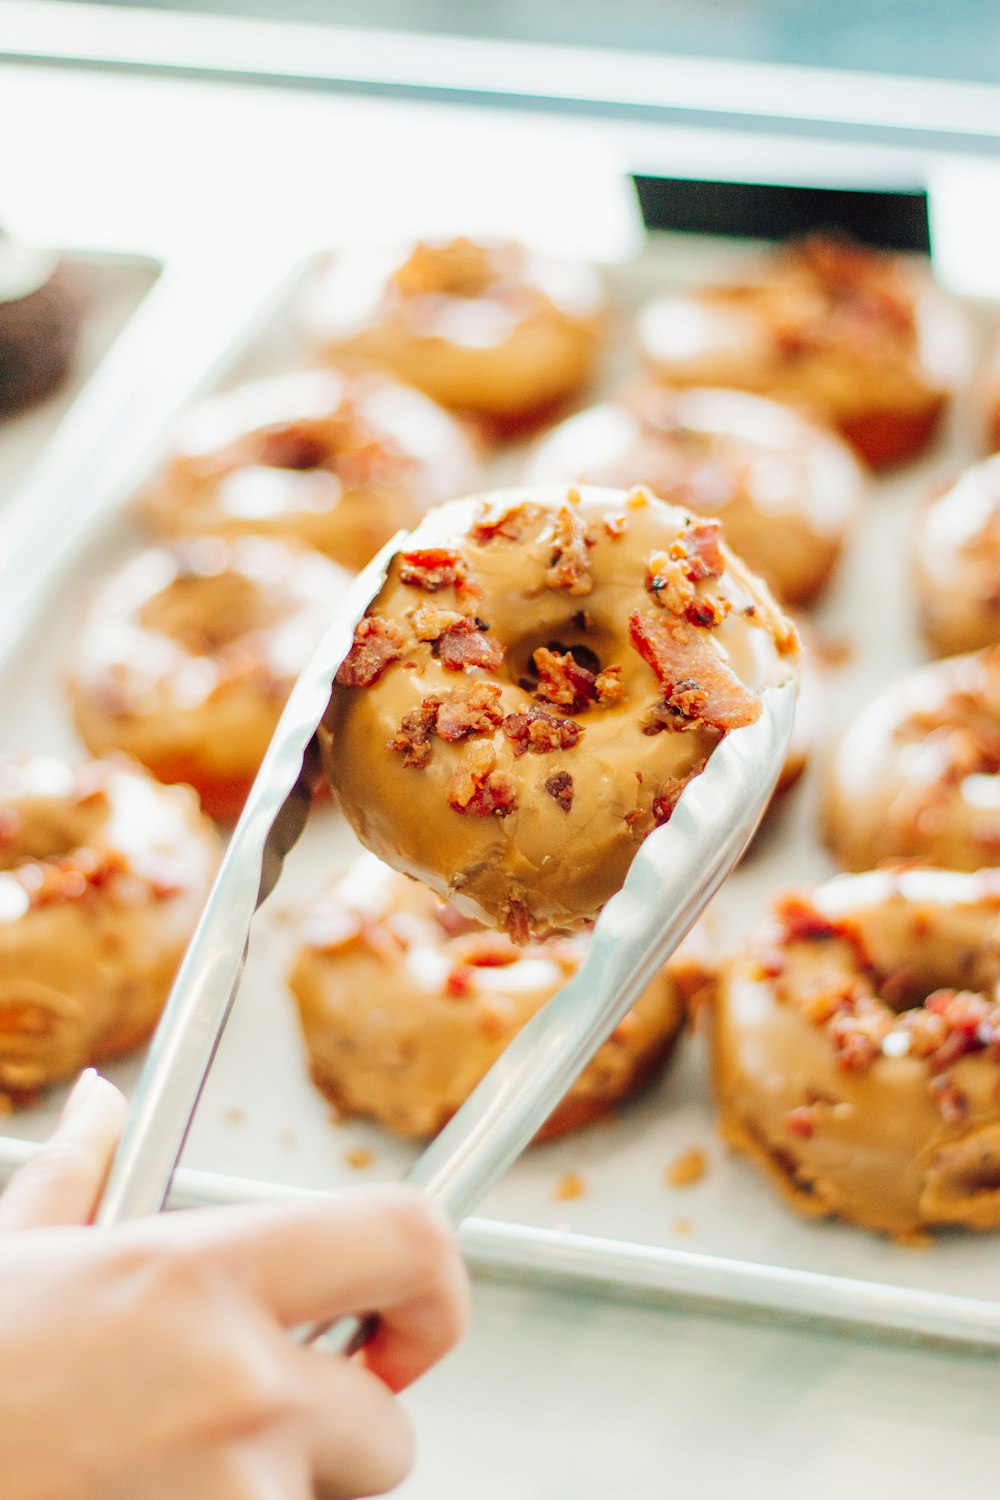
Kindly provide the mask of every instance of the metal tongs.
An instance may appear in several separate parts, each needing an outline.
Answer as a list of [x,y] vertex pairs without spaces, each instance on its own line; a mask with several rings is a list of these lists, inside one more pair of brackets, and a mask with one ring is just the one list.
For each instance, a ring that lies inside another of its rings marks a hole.
[[[755,724],[730,732],[712,754],[704,771],[687,784],[668,823],[650,834],[638,849],[622,889],[604,906],[579,971],[521,1031],[456,1115],[415,1164],[408,1177],[441,1204],[455,1223],[461,1221],[524,1149],[599,1046],[619,1023],[692,925],[745,849],[767,805],[786,755],[794,712],[796,686],[791,682],[764,690],[762,712]],[[316,729],[327,707],[335,674],[349,651],[357,623],[378,590],[401,543],[401,533],[358,576],[293,690],[236,828],[151,1046],[126,1129],[115,1157],[96,1220],[104,1226],[161,1211],[239,985],[254,912],[275,887],[285,857],[305,826],[319,765]]]

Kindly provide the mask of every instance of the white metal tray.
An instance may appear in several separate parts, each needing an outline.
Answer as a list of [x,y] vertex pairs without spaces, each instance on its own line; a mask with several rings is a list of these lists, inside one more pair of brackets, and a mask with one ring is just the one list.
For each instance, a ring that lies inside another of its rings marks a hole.
[[[717,1139],[700,1040],[687,1037],[660,1083],[610,1121],[527,1153],[462,1231],[463,1246],[478,1265],[649,1293],[691,1295],[790,1315],[828,1318],[920,1335],[1000,1345],[997,1238],[946,1232],[925,1250],[906,1249],[844,1225],[803,1221],[788,1210],[754,1168],[727,1153]],[[164,296],[141,341],[121,355],[108,391],[125,389],[130,357],[136,388],[124,410],[108,401],[97,446],[65,432],[58,464],[42,467],[17,509],[20,551],[0,577],[0,687],[8,710],[0,727],[0,751],[77,752],[59,676],[82,595],[95,577],[142,540],[124,501],[163,445],[165,424],[179,406],[205,389],[282,368],[301,358],[288,312],[308,266],[278,282],[267,267],[246,268],[229,282],[188,276]],[[309,1081],[285,978],[294,948],[294,920],[356,846],[335,811],[317,810],[273,897],[257,918],[243,987],[199,1111],[177,1186],[184,1201],[222,1201],[302,1190],[328,1190],[404,1173],[417,1149],[364,1122],[337,1123]],[[843,665],[828,675],[825,697],[827,735],[892,675],[922,659],[909,583],[908,547],[914,508],[937,477],[971,460],[977,452],[973,413],[960,407],[928,460],[878,484],[833,588],[817,616],[822,630],[851,646]],[[727,944],[751,927],[777,887],[825,876],[832,867],[813,836],[816,768],[771,816],[756,845],[714,903],[718,940]],[[638,261],[606,268],[609,287],[626,316],[653,288],[685,282],[746,251],[747,246],[663,235]],[[35,1109],[8,1116],[0,1143],[0,1166],[12,1166],[53,1127],[63,1096],[55,1090]],[[665,1168],[692,1145],[704,1149],[709,1166],[702,1180],[683,1189],[666,1184]],[[134,1058],[109,1070],[126,1090],[134,1084],[140,1063]],[[516,478],[520,456],[509,450],[495,465],[498,481]],[[567,1201],[558,1197],[559,1182],[572,1171],[585,1190]],[[82,460],[72,498],[65,487],[75,442]],[[87,513],[55,547],[81,497]],[[970,305],[970,321],[982,331],[990,311]],[[622,351],[608,388],[627,371],[629,355]]]

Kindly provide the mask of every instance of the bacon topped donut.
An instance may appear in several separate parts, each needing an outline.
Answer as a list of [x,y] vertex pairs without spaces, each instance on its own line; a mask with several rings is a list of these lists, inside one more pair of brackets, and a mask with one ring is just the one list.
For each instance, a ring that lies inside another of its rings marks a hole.
[[675,389],[649,385],[618,404],[606,403],[571,416],[548,435],[534,456],[528,472],[529,483],[571,480],[621,488],[643,483],[665,501],[720,519],[728,543],[769,585],[784,604],[802,604],[813,598],[824,585],[837,559],[865,488],[864,473],[848,446],[833,433],[788,406],[740,391],[713,389]]
[[831,763],[823,813],[825,837],[836,858],[849,869],[863,870],[890,859],[914,859],[950,868],[973,870],[1000,863],[1000,647],[934,662],[892,684],[861,713],[841,739]]
[[810,894],[788,894],[776,902],[774,916],[724,969],[712,1011],[714,1080],[724,1136],[762,1166],[793,1206],[811,1216],[833,1215],[903,1238],[938,1224],[1000,1229],[1000,877],[996,871],[968,874],[926,869],[889,870],[836,878]]
[[330,777],[346,815],[363,842],[389,864],[428,883],[468,914],[524,940],[530,932],[580,927],[619,889],[638,843],[670,814],[687,781],[701,770],[723,734],[757,720],[762,687],[795,675],[797,638],[766,589],[722,544],[718,523],[693,517],[644,493],[560,488],[501,493],[440,508],[409,539],[356,632],[355,644],[339,673],[322,734]]
[[916,261],[837,239],[814,236],[778,247],[737,280],[658,297],[640,314],[639,337],[644,355],[657,378],[679,385],[733,386],[804,405],[836,426],[868,462],[877,467],[912,457],[928,442],[946,405],[965,374],[968,362],[966,333],[958,313]]
[[478,463],[467,435],[455,420],[418,391],[376,373],[317,369],[290,373],[246,385],[197,406],[180,423],[171,452],[140,498],[146,515],[156,531],[167,536],[252,534],[307,543],[348,569],[359,570],[398,529],[415,525],[428,507],[467,492],[479,479]]
[[165,788],[129,762],[93,762],[72,766],[46,756],[0,763],[0,1094],[24,1102],[44,1086],[139,1045],[152,1032],[211,885],[220,853],[218,837],[189,788]]
[[922,627],[931,646],[939,654],[952,654],[1000,644],[1000,453],[966,470],[955,483],[931,500],[923,514],[917,534],[915,559],[916,587]]
[[[290,983],[297,1002],[314,1081],[345,1113],[371,1116],[406,1137],[432,1135],[447,1122],[521,1027],[577,972],[586,952],[587,937],[580,933],[516,947],[506,936],[485,929],[438,900],[427,888],[392,871],[365,853],[305,917]],[[667,1058],[684,1021],[686,990],[702,976],[684,954],[657,977],[587,1067],[541,1131],[544,1138],[583,1126],[634,1093]]]
[[536,423],[584,385],[592,375],[602,345],[606,311],[604,293],[596,273],[586,264],[543,257],[512,241],[478,242],[463,237],[379,250],[365,247],[338,255],[313,292],[307,312],[309,336],[326,356],[359,358],[385,368],[443,404],[501,429]]
[[69,672],[69,686],[77,728],[90,751],[100,754],[119,749],[147,766],[160,781],[191,783],[210,815],[227,820],[238,816],[295,681],[350,577],[314,551],[252,536],[192,538],[139,553],[96,591],[76,642]]

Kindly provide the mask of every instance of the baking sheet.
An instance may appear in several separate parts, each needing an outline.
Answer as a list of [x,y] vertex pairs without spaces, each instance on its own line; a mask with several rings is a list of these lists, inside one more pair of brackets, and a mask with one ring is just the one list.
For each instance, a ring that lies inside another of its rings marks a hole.
[[[717,1139],[699,1037],[688,1037],[659,1084],[607,1123],[530,1151],[488,1198],[463,1238],[478,1261],[526,1271],[725,1298],[750,1305],[1000,1343],[995,1237],[944,1233],[926,1250],[905,1249],[847,1226],[799,1220],[751,1165],[727,1154]],[[184,1158],[184,1166],[218,1174],[218,1196],[240,1196],[240,1178],[287,1188],[330,1189],[404,1174],[418,1149],[367,1123],[337,1121],[310,1084],[285,979],[294,947],[294,920],[356,846],[343,821],[329,808],[318,810],[255,927],[243,990],[218,1055]],[[928,459],[878,484],[834,586],[816,617],[823,633],[847,646],[846,660],[824,680],[827,739],[891,676],[922,659],[908,577],[908,550],[914,511],[932,484],[977,456],[973,412],[960,405]],[[121,506],[122,493],[107,492],[76,552],[68,587],[56,567],[34,594],[17,643],[0,662],[0,684],[10,711],[0,727],[0,750],[78,751],[61,691],[60,674],[79,599],[94,578],[140,542],[140,531]],[[826,876],[833,868],[814,840],[816,767],[770,816],[754,849],[720,894],[713,909],[717,938],[727,944],[750,928],[777,887]],[[746,247],[663,235],[639,261],[607,269],[608,284],[624,317],[656,287],[681,284],[747,252]],[[247,348],[212,356],[225,384],[288,366],[299,358],[287,313],[299,278],[290,278]],[[54,1090],[37,1109],[7,1118],[0,1160],[50,1133],[63,1095]],[[694,1145],[705,1151],[709,1167],[701,1180],[684,1188],[669,1186],[664,1175],[671,1162]],[[133,1058],[109,1070],[123,1088],[133,1087],[141,1062]],[[515,479],[520,455],[510,450],[496,464],[497,480]],[[584,1191],[569,1200],[559,1196],[565,1174],[578,1174]],[[630,361],[622,343],[608,389],[626,375]],[[982,332],[992,311],[970,306],[970,319]],[[192,388],[206,379],[191,365]],[[45,536],[43,505],[37,535]],[[247,344],[245,328],[232,345]]]

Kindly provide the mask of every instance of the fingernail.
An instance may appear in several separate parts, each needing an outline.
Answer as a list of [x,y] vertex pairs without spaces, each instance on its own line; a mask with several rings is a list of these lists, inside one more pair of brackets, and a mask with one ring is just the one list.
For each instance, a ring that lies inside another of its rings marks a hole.
[[99,1079],[96,1069],[88,1068],[81,1073],[66,1100],[59,1121],[60,1126],[78,1114],[85,1105]]

